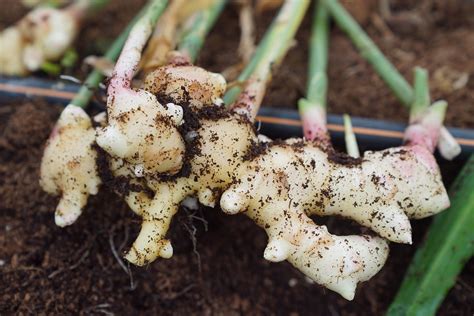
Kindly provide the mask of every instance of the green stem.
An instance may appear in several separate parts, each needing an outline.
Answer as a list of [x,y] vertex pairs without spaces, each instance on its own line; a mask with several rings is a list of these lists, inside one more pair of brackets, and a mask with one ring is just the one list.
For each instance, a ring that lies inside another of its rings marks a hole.
[[419,67],[415,67],[414,74],[414,99],[412,105],[410,109],[410,119],[413,120],[419,118],[422,113],[427,110],[430,105],[430,98],[428,78],[428,73],[426,69]]
[[309,140],[313,140],[317,139],[319,143],[330,144],[329,134],[327,133],[326,120],[326,98],[328,86],[327,69],[328,60],[329,32],[329,13],[320,0],[315,7],[314,18],[310,39],[309,54],[309,69],[308,74],[307,97],[303,98],[298,101],[298,107],[303,126],[304,137]]
[[312,27],[312,31],[310,39],[309,58],[309,67],[307,93],[307,100],[311,103],[318,104],[325,108],[326,106],[327,82],[327,73],[326,75],[328,60],[329,32],[329,15],[327,9],[322,4],[320,0],[317,6],[315,6],[315,19]]
[[190,58],[191,62],[195,61],[207,35],[215,23],[222,11],[227,1],[228,0],[215,0],[213,4],[207,9],[200,12],[195,16],[191,17],[195,20],[186,26],[185,27],[178,45],[178,50],[186,56]]
[[[405,79],[383,54],[369,37],[345,9],[339,4],[337,0],[321,0],[328,9],[330,13],[340,28],[349,36],[353,43],[358,49],[363,57],[372,65],[377,73],[385,82],[401,102],[409,109],[414,101],[414,92],[411,86]],[[441,154],[446,159],[450,160],[457,156],[461,151],[461,147],[454,139],[454,138],[444,126],[442,126],[438,147]]]
[[58,76],[61,74],[61,67],[60,65],[49,61],[46,61],[41,64],[40,69],[49,75],[57,77]]
[[92,13],[96,11],[98,11],[104,7],[110,0],[76,0],[76,2],[72,5],[74,5],[79,8],[88,13]]
[[[94,93],[94,90],[96,90],[105,77],[100,70],[93,70],[89,75],[86,80],[70,103],[71,104],[84,108],[87,107]],[[116,61],[127,38],[132,28],[135,24],[149,9],[150,5],[146,5],[133,19],[119,36],[113,43],[104,56],[104,58],[112,62]]]
[[291,45],[296,32],[300,24],[309,5],[309,0],[286,0],[276,17],[262,39],[250,61],[237,79],[236,86],[228,90],[224,97],[224,101],[226,105],[232,104],[237,98],[242,91],[245,82],[252,77],[255,81],[259,81],[263,84],[267,82],[271,76],[271,72],[279,63],[285,55]]
[[428,231],[425,242],[417,251],[410,265],[397,295],[389,308],[387,315],[391,316],[406,315],[434,315],[449,290],[454,284],[458,275],[467,261],[474,255],[474,171],[474,155],[471,156],[449,191],[451,192],[451,208],[436,216]]
[[408,108],[412,105],[414,94],[412,87],[378,48],[375,44],[352,17],[337,0],[321,0],[327,8],[337,24],[350,38],[361,54],[374,68],[378,74],[386,83],[402,103]]

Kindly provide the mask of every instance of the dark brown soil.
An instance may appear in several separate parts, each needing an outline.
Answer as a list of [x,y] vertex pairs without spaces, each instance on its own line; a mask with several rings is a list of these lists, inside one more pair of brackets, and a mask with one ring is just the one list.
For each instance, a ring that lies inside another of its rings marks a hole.
[[[411,81],[413,67],[419,65],[427,68],[431,75],[432,99],[446,99],[449,103],[447,125],[474,128],[474,43],[474,5],[472,1],[460,0],[445,1],[437,0],[391,0],[392,16],[383,20],[377,8],[377,0],[352,0],[345,1],[364,24],[365,28],[371,37],[407,79]],[[329,70],[329,113],[335,113],[402,121],[407,120],[407,111],[396,99],[391,92],[362,58],[343,33],[334,28],[331,35]],[[285,58],[284,62],[275,75],[264,101],[264,105],[271,106],[296,108],[297,100],[305,95],[307,60],[307,40],[310,32],[311,14],[308,14],[299,30],[296,43]],[[101,12],[87,19],[86,26],[82,31],[76,46],[81,57],[102,54],[113,38],[119,34],[145,1],[116,0],[110,2]],[[208,38],[197,64],[218,72],[238,63],[237,48],[240,34],[236,5],[230,5],[225,10]],[[2,5],[9,10],[0,10],[0,28],[10,25],[27,12],[16,0],[3,0]],[[268,11],[257,17],[257,35],[261,39],[276,11]],[[466,74],[469,79],[463,88],[453,89],[452,84]],[[83,77],[87,69],[79,67],[76,75]]]
[[[446,119],[447,125],[474,128],[474,82],[472,78],[474,71],[474,17],[474,5],[462,0],[455,0],[427,12],[421,4],[416,3],[429,1],[401,1],[394,1],[392,16],[386,23],[386,30],[370,21],[380,19],[377,11],[368,12],[371,17],[365,27],[370,36],[407,79],[411,82],[413,67],[420,65],[430,70],[432,99],[445,99],[450,103]],[[347,113],[357,116],[403,121],[407,119],[408,113],[372,69],[368,63],[364,61],[345,34],[334,27],[331,36],[329,67],[329,113]],[[296,108],[297,100],[305,95],[308,43],[312,14],[308,14],[298,32],[296,45],[290,50],[274,77],[263,102],[266,106],[287,107]],[[212,30],[198,64],[219,72],[238,61],[236,54],[239,37],[237,10],[226,10],[218,22],[219,27]],[[258,17],[257,34],[262,37],[275,12],[267,12]],[[463,74],[471,77],[462,89],[452,90],[451,84]],[[356,8],[367,0],[347,1]],[[414,19],[418,22],[408,23],[405,19]]]
[[[57,200],[45,194],[38,185],[39,166],[44,143],[60,111],[59,106],[28,102],[24,104],[0,105],[0,314],[96,314],[113,313],[122,315],[143,314],[176,315],[193,314],[240,315],[382,315],[395,294],[413,254],[423,237],[430,220],[414,221],[414,246],[392,244],[390,258],[383,270],[368,283],[361,285],[353,302],[348,302],[331,292],[309,282],[287,263],[274,264],[263,260],[266,234],[244,216],[227,216],[216,210],[206,209],[193,215],[183,209],[174,220],[171,235],[175,253],[172,259],[156,261],[145,268],[127,267],[123,270],[113,254],[113,248],[120,254],[132,241],[141,223],[116,196],[104,190],[90,200],[89,206],[76,224],[64,230],[54,226],[53,213]],[[366,27],[377,43],[407,78],[411,79],[411,69],[416,65],[427,67],[433,76],[437,69],[444,67],[440,73],[456,74],[453,70],[470,74],[471,78],[463,89],[451,91],[442,76],[432,82],[433,98],[446,98],[449,102],[448,124],[474,128],[474,57],[473,8],[467,5],[440,8],[439,1],[428,11],[412,4],[417,1],[400,1],[393,8],[393,17],[387,23],[390,33],[373,23],[373,11],[368,15]],[[342,33],[335,29],[331,37],[329,112],[405,121],[407,113],[359,55]],[[307,17],[297,37],[298,43],[290,52],[273,80],[264,103],[284,107],[295,107],[297,99],[304,95],[307,53],[306,41],[311,21]],[[137,11],[143,1],[113,0],[103,13],[90,19],[76,46],[81,55],[99,54]],[[212,32],[198,63],[216,72],[238,62],[236,51],[239,36],[237,12],[231,5],[218,21],[219,27]],[[474,263],[471,259],[440,309],[439,315],[472,315],[474,311]],[[2,0],[0,15],[0,28],[9,25],[23,15],[24,11],[17,0]],[[327,224],[331,232],[342,233],[359,229],[344,221],[332,218],[317,220]],[[259,18],[257,27],[260,38],[275,12],[268,12]],[[418,14],[422,22],[412,17],[406,12]],[[454,168],[444,170],[452,179]],[[449,3],[465,3],[469,1],[457,0]]]
[[[96,314],[108,312],[125,315],[141,313],[166,315],[201,314],[234,315],[244,314],[263,315],[381,315],[396,292],[404,272],[430,221],[426,220],[414,222],[414,246],[392,244],[390,257],[384,269],[371,281],[361,285],[353,302],[346,301],[337,295],[309,282],[287,263],[273,264],[263,260],[262,255],[266,242],[266,234],[245,216],[226,216],[217,210],[207,209],[194,214],[182,209],[173,222],[171,236],[175,251],[173,259],[157,261],[144,268],[126,267],[127,273],[113,255],[113,248],[120,254],[131,243],[139,228],[139,219],[115,196],[104,189],[96,197],[92,197],[87,208],[76,224],[64,229],[54,226],[53,213],[57,200],[44,193],[38,185],[39,166],[44,144],[61,108],[39,102],[21,104],[1,106],[0,123],[0,282],[0,314],[36,314],[42,312],[50,314]],[[472,303],[474,299],[473,284],[474,261],[470,260],[440,311],[440,315],[471,315],[474,310]],[[342,220],[332,219],[316,219],[326,224],[333,233],[347,233],[358,231],[358,227]]]

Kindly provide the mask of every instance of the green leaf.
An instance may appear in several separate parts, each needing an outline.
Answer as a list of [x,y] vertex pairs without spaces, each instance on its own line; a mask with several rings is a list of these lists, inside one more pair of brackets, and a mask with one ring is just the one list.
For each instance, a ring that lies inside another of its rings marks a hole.
[[451,208],[436,216],[428,231],[424,244],[418,249],[412,262],[409,267],[398,293],[387,312],[387,316],[424,315],[434,315],[451,287],[455,284],[457,277],[464,265],[474,255],[474,155],[472,155],[457,178],[450,191],[451,201]]

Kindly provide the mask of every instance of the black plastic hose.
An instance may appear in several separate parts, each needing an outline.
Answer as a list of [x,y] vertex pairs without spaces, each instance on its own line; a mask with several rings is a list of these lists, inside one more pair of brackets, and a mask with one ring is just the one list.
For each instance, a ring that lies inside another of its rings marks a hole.
[[[79,88],[79,84],[66,80],[58,81],[36,78],[10,78],[0,77],[0,104],[26,98],[41,98],[51,102],[60,103],[65,105],[72,99]],[[407,128],[405,124],[388,121],[355,117],[351,117],[354,131],[362,151],[369,149],[374,150],[397,146],[402,143],[404,129]],[[302,130],[298,112],[296,110],[262,107],[257,118],[257,126],[260,132],[272,138],[279,138],[298,137],[302,136]],[[462,146],[462,153],[456,160],[466,158],[474,152],[474,129],[447,128]],[[344,145],[344,129],[342,115],[328,115],[328,126],[333,142],[337,145]],[[95,106],[101,106],[98,102]]]

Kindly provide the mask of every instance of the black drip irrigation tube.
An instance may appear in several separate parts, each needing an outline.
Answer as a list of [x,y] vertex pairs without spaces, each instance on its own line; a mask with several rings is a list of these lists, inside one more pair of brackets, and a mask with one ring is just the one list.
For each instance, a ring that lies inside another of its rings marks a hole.
[[[52,102],[60,103],[66,105],[74,96],[80,87],[79,83],[74,83],[67,80],[55,81],[37,78],[22,78],[0,77],[0,103],[22,100],[26,98],[40,98]],[[387,121],[355,117],[351,117],[354,131],[359,145],[362,151],[369,149],[375,150],[402,145],[403,133],[406,126],[405,124]],[[257,127],[261,133],[273,138],[302,137],[302,129],[299,115],[296,110],[262,107],[257,117]],[[469,155],[474,153],[474,129],[447,128],[462,146],[462,152],[455,161],[465,160]],[[342,115],[328,115],[328,127],[332,139],[336,145],[344,145],[344,128]],[[96,102],[95,107],[101,107]]]

